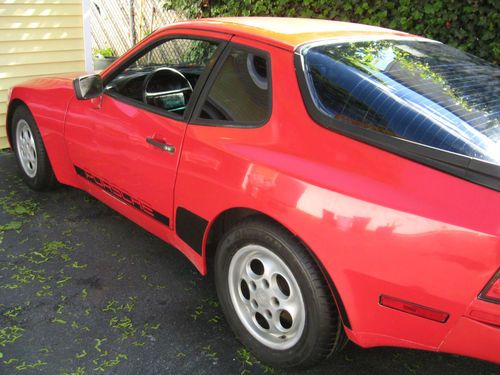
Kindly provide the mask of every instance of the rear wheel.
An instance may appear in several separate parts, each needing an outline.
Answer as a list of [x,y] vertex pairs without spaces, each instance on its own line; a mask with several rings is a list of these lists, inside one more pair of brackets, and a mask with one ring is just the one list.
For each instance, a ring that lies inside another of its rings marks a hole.
[[11,137],[17,161],[23,178],[27,185],[35,190],[43,190],[55,186],[55,177],[51,166],[39,131],[35,121],[29,109],[25,106],[20,106],[16,108],[12,118]]
[[318,266],[298,239],[275,222],[259,217],[246,220],[229,231],[220,242],[215,256],[215,275],[217,290],[222,307],[228,322],[242,343],[246,346],[259,358],[270,365],[278,367],[307,367],[327,357],[333,352],[340,349],[345,343],[345,334],[330,291]]

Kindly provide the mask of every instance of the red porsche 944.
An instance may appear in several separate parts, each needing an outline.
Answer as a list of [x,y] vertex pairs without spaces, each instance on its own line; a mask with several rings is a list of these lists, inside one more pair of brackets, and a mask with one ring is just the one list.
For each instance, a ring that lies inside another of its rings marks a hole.
[[47,189],[57,182],[84,190],[180,250],[202,274],[213,272],[221,305],[228,322],[240,340],[263,361],[279,367],[309,366],[341,349],[348,339],[363,347],[396,346],[461,354],[500,363],[500,68],[434,40],[381,28],[333,21],[269,18],[220,18],[172,24],[153,33],[100,74],[39,78],[14,87],[9,94],[7,129],[24,181],[35,190]]

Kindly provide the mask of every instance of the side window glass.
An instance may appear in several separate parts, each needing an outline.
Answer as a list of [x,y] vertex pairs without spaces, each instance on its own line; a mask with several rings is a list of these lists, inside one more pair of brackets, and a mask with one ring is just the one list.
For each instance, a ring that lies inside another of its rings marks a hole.
[[213,42],[189,39],[171,39],[155,47],[132,62],[110,82],[106,86],[107,92],[121,95],[138,102],[164,110],[178,116],[182,116],[188,104],[200,77],[213,57],[218,44]]
[[269,117],[271,110],[270,70],[269,61],[263,54],[257,54],[241,49],[233,47],[220,69],[203,103],[198,117],[202,120],[214,120],[218,122],[227,122],[245,125],[256,125],[264,123]]

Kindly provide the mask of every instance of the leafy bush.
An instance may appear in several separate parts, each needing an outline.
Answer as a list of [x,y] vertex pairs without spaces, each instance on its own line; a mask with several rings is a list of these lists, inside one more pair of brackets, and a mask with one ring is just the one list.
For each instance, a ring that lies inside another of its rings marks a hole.
[[112,48],[110,47],[106,47],[108,48],[94,49],[93,52],[93,56],[103,58],[114,57],[115,55]]
[[330,19],[368,24],[400,30],[438,40],[466,51],[498,64],[500,57],[500,0],[436,0],[431,2],[422,0],[345,0],[341,1],[323,0],[304,0],[300,2],[293,0],[188,0],[165,0],[164,4],[167,8],[182,11],[190,18],[225,16],[282,16]]

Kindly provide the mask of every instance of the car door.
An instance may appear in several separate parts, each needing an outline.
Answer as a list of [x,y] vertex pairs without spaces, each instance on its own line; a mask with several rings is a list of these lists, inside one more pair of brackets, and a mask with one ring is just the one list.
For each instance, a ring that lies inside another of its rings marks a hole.
[[176,34],[161,36],[130,56],[124,58],[124,62],[103,78],[105,88],[102,97],[89,100],[73,100],[69,105],[65,128],[68,150],[77,174],[89,184],[89,191],[103,191],[125,204],[119,206],[123,214],[140,212],[148,217],[145,224],[151,223],[149,219],[169,227],[171,223],[175,177],[187,122],[197,96],[213,65],[226,44],[219,34],[217,40],[205,33],[201,36]]

